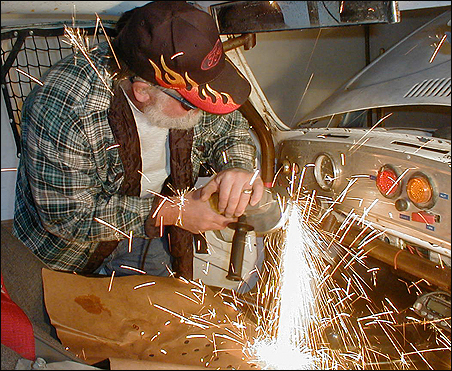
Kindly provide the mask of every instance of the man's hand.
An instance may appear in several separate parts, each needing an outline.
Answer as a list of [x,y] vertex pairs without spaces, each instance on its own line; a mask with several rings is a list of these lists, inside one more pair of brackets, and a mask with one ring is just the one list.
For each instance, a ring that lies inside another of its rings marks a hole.
[[169,197],[174,202],[166,201],[164,205],[160,210],[156,218],[156,226],[160,225],[161,216],[163,216],[163,224],[168,225],[176,225],[195,234],[211,230],[221,230],[227,227],[228,223],[236,222],[238,218],[226,217],[216,212],[212,207],[209,199],[205,200],[201,200],[201,189],[189,192],[182,197]]
[[201,201],[207,201],[215,193],[219,193],[218,204],[218,208],[219,212],[224,214],[227,218],[234,217],[240,217],[249,203],[253,206],[259,202],[263,194],[264,186],[261,178],[253,173],[240,169],[228,169],[220,172],[201,189]]

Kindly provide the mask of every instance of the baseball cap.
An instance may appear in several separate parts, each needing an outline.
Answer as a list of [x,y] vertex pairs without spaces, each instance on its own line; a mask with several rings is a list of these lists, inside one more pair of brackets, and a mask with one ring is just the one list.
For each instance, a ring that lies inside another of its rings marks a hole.
[[138,8],[135,8],[113,42],[115,51],[133,72],[147,81],[168,88],[175,89],[187,100],[204,111],[217,114],[226,114],[240,107],[247,99],[252,89],[248,81],[225,55],[215,22],[209,14],[183,1],[155,1]]

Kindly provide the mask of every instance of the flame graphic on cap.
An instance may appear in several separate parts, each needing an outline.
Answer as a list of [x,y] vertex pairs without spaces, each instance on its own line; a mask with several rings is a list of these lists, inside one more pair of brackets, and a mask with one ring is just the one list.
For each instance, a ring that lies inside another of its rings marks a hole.
[[[170,69],[165,63],[163,55],[161,55],[161,63],[165,71],[165,76],[163,78],[161,69],[150,59],[149,60],[155,71],[155,77],[157,81],[161,86],[178,90],[181,95],[195,105],[209,112],[213,112],[219,114],[223,114],[231,112],[241,106],[234,102],[233,98],[228,94],[224,92],[218,92],[206,84],[206,89],[215,97],[215,101],[211,96],[206,93],[204,89],[199,90],[199,84],[190,78],[187,72],[185,74],[185,78],[178,73]],[[186,81],[193,87],[188,91]]]
[[163,55],[161,55],[161,63],[163,67],[166,72],[165,75],[165,79],[170,83],[165,82],[162,76],[162,72],[158,66],[150,59],[149,60],[154,69],[155,73],[155,77],[159,84],[165,87],[174,89],[178,89],[185,88],[186,84],[184,78],[178,73],[170,69],[165,63]]
[[[188,82],[192,85],[192,89],[190,91],[190,102],[199,107],[205,107],[205,110],[209,112],[211,111],[219,114],[223,114],[231,112],[236,109],[240,107],[233,99],[230,95],[224,92],[219,92],[210,87],[209,84],[206,84],[206,88],[215,98],[215,103],[211,96],[206,93],[204,89],[199,90],[199,85],[194,81],[186,74],[186,78]],[[188,99],[182,90],[181,95]],[[192,90],[194,93],[193,95]]]

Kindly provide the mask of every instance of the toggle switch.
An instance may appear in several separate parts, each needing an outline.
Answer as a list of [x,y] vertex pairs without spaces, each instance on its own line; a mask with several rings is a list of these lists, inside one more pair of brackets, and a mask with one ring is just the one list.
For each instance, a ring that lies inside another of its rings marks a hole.
[[420,212],[413,212],[412,215],[412,221],[420,222],[423,223],[431,225],[435,223],[437,220],[436,216],[427,212],[423,211],[418,211]]

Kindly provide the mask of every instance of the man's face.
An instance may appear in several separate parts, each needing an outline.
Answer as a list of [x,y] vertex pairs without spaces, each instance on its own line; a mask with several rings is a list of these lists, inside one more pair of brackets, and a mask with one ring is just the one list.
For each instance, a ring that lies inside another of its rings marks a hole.
[[143,112],[152,124],[159,127],[171,129],[189,129],[195,126],[201,118],[203,112],[199,109],[194,109],[187,111],[180,102],[155,88],[151,88],[153,99],[143,108]]

